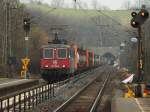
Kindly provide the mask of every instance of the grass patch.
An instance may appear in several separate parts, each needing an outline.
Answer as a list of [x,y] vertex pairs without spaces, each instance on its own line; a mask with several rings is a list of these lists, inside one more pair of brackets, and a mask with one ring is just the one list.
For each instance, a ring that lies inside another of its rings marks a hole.
[[[64,17],[62,16],[67,17],[65,16],[70,17],[72,17],[74,19],[82,19],[86,18],[86,19],[98,16],[104,16],[104,15],[100,13],[95,10],[90,10],[74,9],[67,9],[59,8],[49,13],[54,14]],[[131,11],[127,10],[112,10],[108,11],[101,11],[107,15],[109,15],[109,16],[121,21],[121,23],[125,25],[126,24],[128,24],[131,18]],[[42,11],[44,13],[48,12],[48,11],[52,10],[52,8],[46,5],[29,4],[26,4],[27,7],[31,9],[34,9]]]

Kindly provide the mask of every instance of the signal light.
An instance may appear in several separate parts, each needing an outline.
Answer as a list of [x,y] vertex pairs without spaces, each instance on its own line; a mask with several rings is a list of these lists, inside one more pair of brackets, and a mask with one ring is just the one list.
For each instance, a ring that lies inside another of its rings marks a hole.
[[140,24],[136,21],[135,21],[134,17],[131,21],[131,26],[135,28],[137,28],[139,25]]
[[30,18],[25,18],[23,19],[24,29],[27,33],[28,32],[30,31]]
[[131,23],[134,25],[137,23],[134,21]]
[[143,12],[140,14],[143,16],[145,16],[145,13]]
[[131,21],[131,26],[135,28],[137,28],[141,26],[146,20],[147,18],[148,20],[149,15],[148,11],[144,9],[141,9],[139,13],[133,12],[131,14],[132,18],[133,17]]
[[138,13],[140,13],[140,16],[144,17],[146,20],[149,16],[149,14],[147,10],[142,10]]
[[136,12],[132,12],[131,15],[133,17],[134,17],[138,14]]

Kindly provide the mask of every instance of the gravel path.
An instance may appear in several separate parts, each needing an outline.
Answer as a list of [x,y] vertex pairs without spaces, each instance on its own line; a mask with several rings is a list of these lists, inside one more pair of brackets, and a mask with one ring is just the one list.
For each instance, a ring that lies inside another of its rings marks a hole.
[[55,91],[55,97],[52,97],[51,100],[47,101],[46,102],[39,105],[37,105],[39,106],[35,108],[30,111],[31,112],[51,112],[55,109],[65,101],[71,97],[74,93],[80,89],[94,78],[97,74],[97,73],[101,73],[103,71],[100,69],[96,69],[95,72],[92,73],[92,72],[87,75],[87,76],[75,82],[73,80],[61,87],[58,87]]

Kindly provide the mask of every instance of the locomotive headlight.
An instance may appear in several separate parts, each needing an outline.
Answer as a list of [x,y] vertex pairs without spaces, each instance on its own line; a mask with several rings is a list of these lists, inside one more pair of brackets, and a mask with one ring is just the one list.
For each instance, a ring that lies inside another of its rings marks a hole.
[[64,68],[67,66],[63,65],[61,66]]
[[50,66],[46,65],[44,66],[47,68]]

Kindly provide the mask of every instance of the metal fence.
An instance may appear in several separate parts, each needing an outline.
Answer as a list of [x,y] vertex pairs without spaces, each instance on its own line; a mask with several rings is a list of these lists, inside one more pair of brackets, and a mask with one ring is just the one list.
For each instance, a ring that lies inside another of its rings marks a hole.
[[53,84],[45,84],[31,88],[18,92],[11,94],[10,94],[7,96],[1,97],[0,100],[0,112],[22,112],[22,111],[24,112],[31,109],[32,108],[36,106],[44,101],[49,99],[54,96],[54,91],[55,85]]

